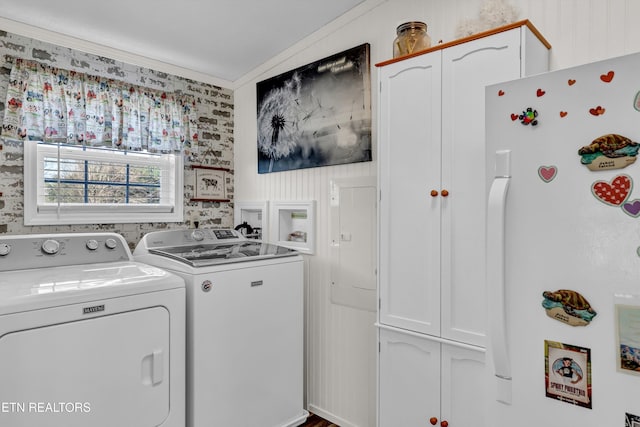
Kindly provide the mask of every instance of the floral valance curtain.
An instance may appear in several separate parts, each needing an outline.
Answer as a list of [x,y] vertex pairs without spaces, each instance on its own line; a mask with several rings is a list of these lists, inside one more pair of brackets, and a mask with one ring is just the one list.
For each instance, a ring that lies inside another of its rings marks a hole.
[[7,95],[5,113],[1,134],[4,138],[53,142],[154,152],[180,152],[197,141],[197,125],[195,111],[195,101],[192,97],[166,93],[110,79],[52,67],[31,60],[14,59]]

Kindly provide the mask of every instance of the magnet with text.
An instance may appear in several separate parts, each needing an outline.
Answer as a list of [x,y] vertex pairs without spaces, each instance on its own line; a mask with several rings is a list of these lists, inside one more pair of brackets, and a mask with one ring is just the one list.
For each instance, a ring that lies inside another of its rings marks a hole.
[[584,146],[577,151],[581,158],[581,163],[585,165],[589,169],[593,171],[619,169],[626,167],[635,163],[640,145],[629,138],[618,134],[606,134],[595,139],[588,145]]
[[562,289],[553,292],[549,291],[542,292],[544,299],[541,304],[546,310],[548,316],[563,323],[573,326],[585,326],[589,324],[597,314],[585,297],[578,292],[573,290]]

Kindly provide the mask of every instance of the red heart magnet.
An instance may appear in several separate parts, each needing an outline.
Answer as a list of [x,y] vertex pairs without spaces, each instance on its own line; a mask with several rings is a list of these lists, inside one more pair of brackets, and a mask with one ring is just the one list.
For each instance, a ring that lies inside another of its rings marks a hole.
[[556,166],[542,166],[538,168],[538,173],[540,177],[543,181],[547,183],[551,181],[555,178],[557,173],[557,169]]
[[612,80],[614,76],[614,71],[610,71],[606,74],[604,74],[600,76],[600,78],[603,82],[608,83],[610,83]]
[[630,176],[622,174],[617,176],[609,183],[602,181],[597,181],[591,186],[592,193],[597,199],[606,204],[613,206],[620,206],[629,196],[632,186],[632,179]]
[[545,95],[546,92],[545,91],[541,89],[537,89],[536,95],[538,96],[536,97],[540,97],[544,95]]

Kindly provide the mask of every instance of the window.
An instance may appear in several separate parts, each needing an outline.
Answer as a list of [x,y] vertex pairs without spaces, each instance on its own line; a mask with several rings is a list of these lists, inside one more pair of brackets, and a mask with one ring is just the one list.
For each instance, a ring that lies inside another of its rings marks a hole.
[[180,154],[165,154],[97,148],[77,145],[52,144],[33,141],[24,141],[25,153],[25,225],[115,223],[156,222],[183,222],[183,175],[182,158]]

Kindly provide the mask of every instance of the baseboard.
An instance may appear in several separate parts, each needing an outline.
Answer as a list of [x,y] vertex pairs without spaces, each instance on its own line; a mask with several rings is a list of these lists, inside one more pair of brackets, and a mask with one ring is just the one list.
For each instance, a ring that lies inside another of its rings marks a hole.
[[312,413],[317,415],[329,421],[342,427],[358,427],[358,426],[333,414],[322,409],[314,405],[309,404],[307,409]]

